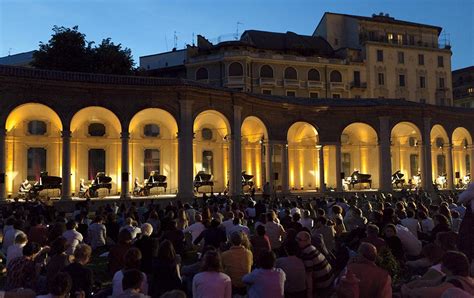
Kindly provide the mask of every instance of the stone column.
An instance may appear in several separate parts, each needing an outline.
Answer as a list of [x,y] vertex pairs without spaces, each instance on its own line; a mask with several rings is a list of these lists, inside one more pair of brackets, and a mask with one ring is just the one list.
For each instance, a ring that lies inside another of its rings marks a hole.
[[423,128],[422,135],[421,158],[422,167],[421,168],[421,174],[422,184],[425,191],[433,191],[432,167],[431,144],[431,139],[430,135],[431,131],[431,118],[424,118]]
[[231,163],[231,169],[230,190],[231,196],[239,196],[242,192],[242,168],[241,135],[241,124],[242,126],[241,115],[242,107],[234,105],[233,128],[231,148],[231,157],[230,155]]
[[61,196],[61,200],[71,200],[71,149],[70,151],[71,145],[71,130],[64,130],[61,132],[62,142],[62,183]]
[[130,199],[129,181],[130,177],[129,168],[129,145],[130,133],[127,131],[122,131],[121,136],[121,166],[122,170],[121,185],[121,194],[120,198],[123,199]]
[[282,193],[284,194],[288,194],[290,193],[289,186],[289,173],[288,154],[288,145],[285,141],[282,144]]
[[6,173],[5,175],[6,167],[6,158],[5,154],[6,140],[6,130],[1,128],[0,133],[0,201],[4,201],[6,198]]
[[342,170],[341,169],[341,154],[342,156],[341,149],[341,145],[342,144],[338,143],[335,145],[336,153],[336,189],[338,192],[342,192],[343,190],[342,180],[340,176]]
[[180,100],[180,115],[178,139],[178,193],[177,197],[181,199],[192,199],[194,195],[193,192],[193,129],[192,104],[194,103],[190,100]]
[[326,190],[325,180],[324,169],[324,145],[317,145],[318,152],[319,174],[320,192],[324,193]]
[[264,143],[265,147],[265,169],[266,181],[264,182],[269,182],[270,188],[273,194],[274,184],[274,179],[273,174],[274,176],[273,163],[273,158],[272,160],[273,152],[273,144],[268,140]]
[[387,192],[392,190],[391,178],[392,174],[391,156],[391,146],[390,141],[391,135],[389,127],[389,117],[379,117],[380,132],[379,139],[379,183],[381,191],[387,191]]
[[447,189],[452,190],[454,190],[453,175],[453,167],[452,156],[453,154],[452,149],[452,145],[450,144],[448,144],[447,151],[446,165],[447,177]]

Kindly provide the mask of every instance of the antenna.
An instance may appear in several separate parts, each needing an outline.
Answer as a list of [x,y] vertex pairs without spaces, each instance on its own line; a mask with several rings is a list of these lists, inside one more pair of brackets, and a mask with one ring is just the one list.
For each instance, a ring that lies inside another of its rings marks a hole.
[[165,32],[165,38],[166,50],[169,51],[167,40],[167,37]]
[[178,32],[174,31],[174,48],[176,49],[177,48],[177,44],[178,40],[177,33]]
[[244,24],[238,21],[236,24],[236,33],[234,39],[237,40],[239,39],[239,25],[243,25]]
[[10,47],[8,51],[8,56],[12,55],[11,54],[11,50],[14,49]]

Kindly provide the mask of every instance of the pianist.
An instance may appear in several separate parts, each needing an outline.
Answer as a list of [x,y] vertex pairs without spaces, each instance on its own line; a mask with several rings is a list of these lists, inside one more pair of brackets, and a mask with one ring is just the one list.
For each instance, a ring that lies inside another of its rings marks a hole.
[[28,179],[24,179],[26,180],[21,184],[20,189],[20,193],[28,193],[32,187],[33,186],[29,183]]
[[[144,195],[144,185],[139,183],[139,179],[140,178],[136,177],[134,183],[134,188],[133,193],[137,195],[142,196]],[[147,181],[143,184],[145,184],[149,181]]]

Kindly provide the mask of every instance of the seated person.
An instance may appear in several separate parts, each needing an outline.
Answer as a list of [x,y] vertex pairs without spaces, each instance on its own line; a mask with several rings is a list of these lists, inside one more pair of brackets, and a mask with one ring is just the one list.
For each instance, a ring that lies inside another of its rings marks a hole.
[[144,185],[139,183],[139,179],[140,178],[136,177],[134,183],[134,188],[133,193],[137,195],[144,195]]
[[22,194],[28,193],[32,187],[33,186],[29,183],[28,179],[24,179],[26,180],[20,185],[20,190],[18,191]]
[[89,198],[90,198],[89,189],[89,187],[85,185],[84,180],[85,179],[81,179],[80,182],[80,193],[84,196],[82,197]]

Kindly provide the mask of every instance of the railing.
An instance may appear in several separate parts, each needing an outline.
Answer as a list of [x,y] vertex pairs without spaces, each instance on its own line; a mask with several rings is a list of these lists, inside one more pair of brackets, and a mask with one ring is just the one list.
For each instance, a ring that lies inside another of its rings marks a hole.
[[341,82],[331,82],[330,84],[330,88],[333,89],[341,89],[345,90],[346,88],[346,84]]
[[451,49],[450,42],[446,40],[439,42],[438,40],[434,41],[426,41],[420,40],[412,41],[408,40],[407,36],[403,34],[403,40],[399,41],[394,35],[394,38],[390,40],[386,35],[380,35],[370,36],[366,33],[361,33],[359,36],[359,43],[370,42],[376,42],[404,46],[412,46],[432,48],[443,49]]
[[273,78],[259,78],[259,85],[268,85],[275,86],[276,84],[276,80]]
[[351,82],[350,87],[351,89],[355,88],[366,89],[367,87],[367,83],[365,82],[353,82],[355,81]]
[[324,83],[320,81],[307,81],[307,88],[324,88]]
[[226,85],[241,85],[245,84],[245,77],[243,76],[230,76],[226,78]]
[[298,80],[290,79],[284,79],[284,86],[287,87],[300,87],[300,84]]

